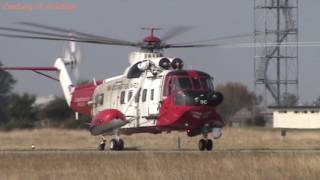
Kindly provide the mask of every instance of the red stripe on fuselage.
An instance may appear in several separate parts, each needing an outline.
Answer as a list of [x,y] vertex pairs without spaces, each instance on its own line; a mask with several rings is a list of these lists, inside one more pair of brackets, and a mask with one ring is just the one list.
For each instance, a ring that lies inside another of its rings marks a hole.
[[[216,111],[214,107],[206,106],[208,105],[196,106],[178,106],[173,104],[169,102],[166,105],[166,102],[163,102],[163,105],[160,111],[160,114],[157,120],[157,126],[160,127],[171,127],[172,129],[179,130],[188,130],[197,129],[204,126],[206,124],[214,124],[216,120],[220,122],[218,123],[224,125],[224,122],[221,117]],[[164,101],[170,101],[170,98]]]
[[58,69],[54,67],[0,67],[1,70],[25,70],[29,71],[27,70],[32,71],[58,71]]
[[91,108],[92,107],[88,106],[88,101],[90,101],[92,100],[92,96],[96,87],[103,82],[101,81],[97,81],[97,85],[93,84],[95,83],[89,83],[83,84],[76,86],[73,92],[72,97],[71,104],[71,108],[76,112],[78,112],[85,115],[91,115]]

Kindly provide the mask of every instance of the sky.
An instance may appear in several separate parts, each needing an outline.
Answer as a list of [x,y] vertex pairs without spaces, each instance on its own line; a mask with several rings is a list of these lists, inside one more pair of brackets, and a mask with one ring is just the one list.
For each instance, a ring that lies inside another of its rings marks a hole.
[[[31,0],[24,1],[20,0],[1,0],[0,5],[0,26],[26,28],[16,23],[24,21],[32,22],[71,29],[131,41],[140,41],[149,33],[140,28],[152,26],[163,28],[155,34],[160,36],[168,29],[179,26],[188,26],[193,27],[191,30],[168,41],[172,43],[184,42],[236,35],[241,34],[252,33],[254,28],[253,21],[253,0],[163,0],[159,1],[153,0]],[[170,49],[165,51],[165,55],[172,57],[178,57],[184,60],[187,68],[191,68],[207,72],[213,76],[215,84],[230,82],[240,82],[248,86],[250,90],[254,91],[254,71],[253,64],[254,48],[195,48],[193,49]],[[0,61],[7,66],[51,66],[57,57],[61,57],[65,43],[57,42],[36,40],[14,39],[0,37]],[[128,54],[132,51],[139,50],[134,48],[85,44],[80,44],[83,56],[80,67],[81,79],[103,79],[121,74],[128,65]],[[301,47],[299,51],[299,93],[301,102],[310,102],[320,95],[320,82],[318,82],[320,63],[320,47]],[[320,5],[320,0],[304,0],[299,2],[299,41],[320,41],[320,25],[319,21],[320,13],[319,9]],[[19,93],[26,92],[41,96],[62,95],[59,85],[55,82],[30,72],[16,72],[12,72],[17,82],[14,91]],[[67,9],[53,9],[48,8],[36,9],[36,4],[40,2],[46,5],[60,3],[71,6]],[[7,4],[23,3],[34,9],[7,9]],[[253,37],[232,40],[227,42],[253,42]]]

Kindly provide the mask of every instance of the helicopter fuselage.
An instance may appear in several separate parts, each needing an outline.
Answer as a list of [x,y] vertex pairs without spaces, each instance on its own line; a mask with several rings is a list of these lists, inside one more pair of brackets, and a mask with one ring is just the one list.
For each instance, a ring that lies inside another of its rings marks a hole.
[[215,109],[216,104],[210,103],[208,97],[215,92],[212,83],[212,78],[207,74],[203,72],[192,70],[165,70],[156,75],[149,72],[143,72],[144,76],[133,78],[123,75],[104,80],[75,87],[72,97],[71,106],[73,110],[93,117],[90,127],[90,131],[93,135],[110,134],[114,129],[118,129],[121,134],[144,133],[142,132],[157,133],[175,131],[187,131],[188,135],[192,136],[200,134],[205,127],[209,129],[215,127],[221,128],[225,123],[217,113]]

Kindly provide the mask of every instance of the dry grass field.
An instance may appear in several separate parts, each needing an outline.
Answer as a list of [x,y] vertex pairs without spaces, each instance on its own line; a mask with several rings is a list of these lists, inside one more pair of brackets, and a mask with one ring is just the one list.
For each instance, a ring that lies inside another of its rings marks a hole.
[[[184,134],[178,133],[155,135],[142,134],[122,137],[126,143],[127,150],[136,148],[150,151],[135,151],[113,152],[84,151],[80,152],[66,151],[61,152],[41,151],[37,150],[56,149],[95,149],[99,140],[98,136],[93,138],[87,131],[45,129],[41,130],[2,132],[0,134],[0,180],[33,179],[37,180],[56,179],[75,179],[79,180],[92,179],[110,179],[114,180],[127,179],[155,179],[162,180],[175,179],[179,180],[208,179],[238,179],[242,180],[253,179],[279,179],[283,180],[300,179],[320,179],[320,151],[265,152],[255,151],[250,152],[226,151],[232,149],[266,149],[270,148],[279,149],[320,149],[320,131],[289,131],[285,138],[281,137],[279,131],[267,129],[247,128],[225,128],[223,137],[215,143],[215,152],[198,152],[196,147],[199,137],[189,138]],[[166,152],[153,150],[175,150],[177,136],[181,136],[182,147],[185,151]],[[31,144],[36,144],[36,150],[32,151],[23,151],[31,148]],[[22,150],[22,151],[5,151],[11,149]]]
[[0,179],[9,180],[25,179],[38,180],[48,180],[52,179],[56,180],[65,179],[85,180],[90,179],[119,180],[123,179],[134,180],[147,179],[166,180],[170,179],[177,180],[192,180],[217,179],[221,180],[228,179],[242,180],[255,179],[259,180],[263,179],[270,180],[274,179],[285,180],[299,179],[314,180],[319,179],[320,175],[320,154],[274,153],[245,153],[241,154],[237,153],[225,153],[221,152],[213,153],[160,153],[154,152],[132,153],[84,153],[80,154],[76,153],[48,154],[43,153],[37,154],[0,154]]

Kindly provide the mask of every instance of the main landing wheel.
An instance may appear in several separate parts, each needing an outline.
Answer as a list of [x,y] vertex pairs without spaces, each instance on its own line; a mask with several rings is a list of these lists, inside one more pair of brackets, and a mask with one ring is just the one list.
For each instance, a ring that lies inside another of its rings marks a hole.
[[116,140],[118,139],[111,139],[110,144],[110,150],[123,150],[124,148],[124,141],[122,139]]
[[106,143],[106,139],[103,137],[102,137],[98,147],[98,150],[102,151],[105,150]]
[[211,139],[201,139],[200,141],[199,139],[199,143],[198,146],[200,151],[202,151],[206,150],[211,151],[213,147],[213,143]]
[[98,147],[99,150],[101,151],[105,150],[105,144],[106,146],[105,141],[101,141]]

